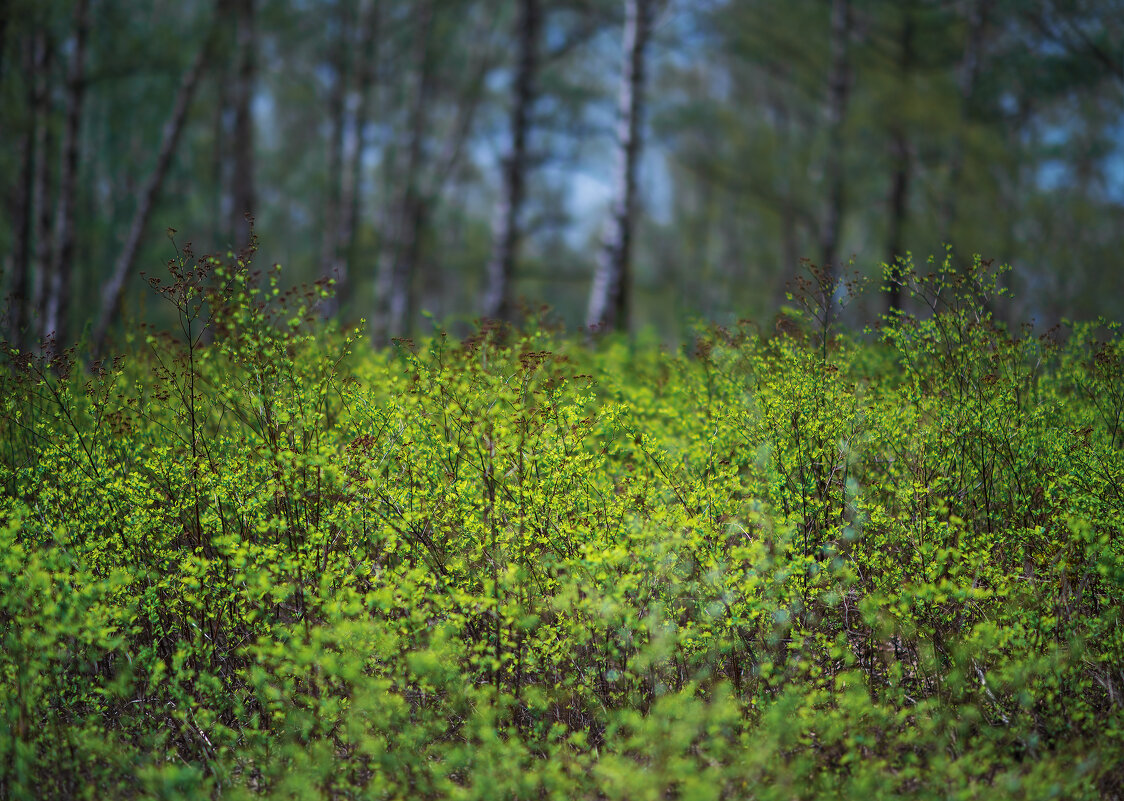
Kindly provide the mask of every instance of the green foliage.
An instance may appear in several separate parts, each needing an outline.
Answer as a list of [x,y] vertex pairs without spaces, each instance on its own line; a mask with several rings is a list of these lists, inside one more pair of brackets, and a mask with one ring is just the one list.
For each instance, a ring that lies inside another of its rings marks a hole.
[[639,350],[611,339],[594,352],[533,324],[521,333],[488,326],[460,343],[441,335],[379,353],[355,348],[355,335],[313,323],[323,287],[286,293],[236,259],[196,259],[185,252],[153,286],[180,319],[178,331],[137,336],[138,357],[86,370],[9,351],[0,380],[0,639],[0,795],[5,798],[134,797],[191,798],[1118,798],[1124,749],[1123,497],[1124,346],[1115,327],[1072,326],[1065,337],[1011,336],[988,312],[995,276],[979,260],[967,271],[895,272],[930,313],[885,319],[877,344],[834,335],[813,302],[774,339],[744,329],[702,332],[691,355]]

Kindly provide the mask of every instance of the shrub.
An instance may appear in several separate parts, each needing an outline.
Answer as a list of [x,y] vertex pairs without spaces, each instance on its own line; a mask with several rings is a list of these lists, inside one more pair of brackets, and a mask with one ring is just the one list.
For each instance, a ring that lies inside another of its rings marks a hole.
[[281,293],[275,272],[255,277],[245,262],[181,254],[155,288],[180,319],[175,333],[142,332],[143,355],[81,370],[67,353],[50,363],[10,350],[0,378],[0,551],[0,715],[0,796],[13,799],[89,797],[529,798],[1120,797],[1123,694],[1123,348],[1116,327],[1071,326],[1066,337],[1013,336],[991,318],[988,265],[901,276],[928,313],[885,319],[878,343],[833,333],[821,306],[770,339],[749,328],[702,331],[691,355],[630,349],[610,338],[594,350],[533,325],[521,333],[487,326],[461,343],[440,335],[378,353],[357,346],[359,336],[315,322],[324,287]]

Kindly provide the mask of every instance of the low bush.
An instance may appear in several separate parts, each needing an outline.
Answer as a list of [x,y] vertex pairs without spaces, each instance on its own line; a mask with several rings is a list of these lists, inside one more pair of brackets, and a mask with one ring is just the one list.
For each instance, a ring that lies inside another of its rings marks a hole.
[[521,333],[487,325],[463,342],[439,335],[381,352],[359,346],[358,334],[319,324],[316,307],[327,287],[281,293],[275,273],[254,277],[243,262],[183,255],[154,286],[180,319],[175,333],[136,332],[132,358],[80,368],[67,353],[50,362],[6,348],[0,400],[0,798],[556,798],[560,799],[1121,798],[1124,793],[1124,430],[1124,345],[1115,326],[1076,325],[1050,336],[1013,335],[993,320],[988,265],[904,277],[924,314],[887,319],[869,342],[831,331],[829,314],[796,316],[773,338],[746,327],[702,331],[691,354],[641,350],[609,337],[592,350],[532,322]]

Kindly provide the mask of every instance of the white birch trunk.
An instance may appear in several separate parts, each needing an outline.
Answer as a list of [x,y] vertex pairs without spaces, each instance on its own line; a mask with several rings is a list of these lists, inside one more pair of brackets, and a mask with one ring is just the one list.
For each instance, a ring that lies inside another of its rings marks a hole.
[[636,200],[636,173],[642,146],[642,116],[644,99],[646,54],[652,24],[653,0],[626,0],[623,45],[624,60],[618,100],[617,143],[616,169],[613,184],[613,197],[609,225],[599,257],[591,290],[586,321],[590,329],[627,330],[629,322],[631,285],[631,252]]
[[89,0],[78,0],[75,7],[75,34],[68,74],[68,93],[66,117],[62,141],[57,208],[55,217],[54,238],[48,277],[45,311],[43,321],[43,337],[55,350],[70,345],[68,326],[71,284],[75,254],[75,229],[74,212],[76,204],[78,163],[83,106],[86,90],[85,62],[86,46],[91,23]]

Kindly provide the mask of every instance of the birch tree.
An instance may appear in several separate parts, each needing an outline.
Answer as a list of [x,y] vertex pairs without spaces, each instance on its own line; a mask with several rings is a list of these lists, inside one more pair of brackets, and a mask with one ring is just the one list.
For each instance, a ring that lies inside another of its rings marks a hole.
[[53,347],[66,346],[69,342],[68,324],[71,282],[75,252],[75,209],[78,187],[77,174],[83,107],[86,91],[86,48],[91,22],[89,0],[78,0],[75,6],[73,46],[67,79],[67,103],[62,143],[57,206],[42,331],[44,340],[55,343]]
[[448,186],[465,157],[477,114],[483,102],[487,78],[496,61],[495,24],[487,6],[468,4],[439,5],[430,0],[413,4],[413,31],[410,60],[415,74],[404,128],[404,152],[391,172],[394,191],[382,233],[382,250],[376,284],[376,307],[372,323],[372,340],[379,345],[410,332],[417,309],[419,291],[439,287],[441,266],[423,260],[425,239],[431,234],[431,223]]
[[40,151],[43,141],[41,134],[47,124],[48,103],[47,72],[50,51],[46,32],[38,25],[22,42],[21,62],[26,74],[26,100],[29,111],[18,148],[20,167],[17,191],[12,210],[13,236],[12,266],[14,277],[12,290],[13,316],[11,323],[10,340],[25,350],[33,343],[36,333],[31,330],[32,313],[34,309],[32,289],[36,222],[36,209],[35,200],[37,191],[46,191],[46,154]]
[[322,307],[322,315],[326,318],[336,315],[350,292],[351,259],[354,255],[354,242],[360,202],[360,181],[369,125],[371,92],[374,83],[380,6],[373,0],[362,0],[358,10],[358,40],[350,36],[350,22],[341,12],[339,37],[335,44],[334,81],[329,98],[330,129],[327,158],[329,186],[325,207],[325,218],[320,259],[320,278],[335,280],[335,291]]
[[637,168],[642,150],[642,119],[646,74],[646,60],[654,9],[654,0],[626,0],[622,47],[624,58],[618,93],[616,137],[616,166],[613,182],[610,220],[596,266],[585,323],[591,329],[627,330],[630,312],[632,239],[635,220]]
[[360,20],[361,32],[355,72],[355,84],[348,100],[351,129],[344,141],[343,171],[340,201],[340,220],[336,245],[337,267],[333,272],[337,282],[334,298],[335,311],[351,292],[352,263],[356,255],[356,234],[360,211],[362,169],[367,148],[368,132],[371,125],[371,109],[376,73],[380,12],[379,4],[373,0],[366,0],[360,6]]
[[504,162],[502,193],[495,214],[492,254],[487,266],[487,287],[484,304],[485,317],[510,320],[513,313],[513,285],[518,245],[521,237],[521,216],[525,199],[528,164],[528,141],[531,125],[531,116],[536,96],[536,81],[539,64],[539,42],[542,19],[540,0],[521,0],[515,33],[519,46],[519,56],[512,88],[510,125],[511,145]]
[[384,232],[385,244],[377,278],[377,307],[373,322],[373,339],[376,344],[386,344],[390,338],[404,334],[411,312],[411,283],[420,245],[419,240],[426,208],[420,185],[431,93],[433,88],[433,58],[431,45],[433,22],[433,0],[419,0],[415,7],[412,54],[416,75],[416,82],[409,116],[407,150],[400,179],[401,185],[399,198],[391,215],[389,230]]
[[[851,13],[850,0],[832,0],[830,41],[831,61],[829,76],[827,118],[829,142],[825,158],[825,186],[826,202],[820,236],[820,252],[821,266],[827,278],[827,286],[833,286],[838,272],[838,250],[843,219],[845,199],[845,150],[844,129],[852,79],[850,59]],[[833,307],[832,299],[825,298],[828,314]]]
[[31,309],[36,326],[34,334],[29,336],[29,340],[41,339],[43,334],[42,323],[46,315],[48,277],[52,255],[52,216],[51,207],[53,174],[53,152],[56,140],[53,132],[50,96],[51,90],[49,75],[54,56],[54,44],[48,35],[45,40],[46,53],[43,74],[35,77],[40,93],[40,100],[37,105],[35,142],[36,160],[31,214],[33,225],[32,269],[33,273]]

